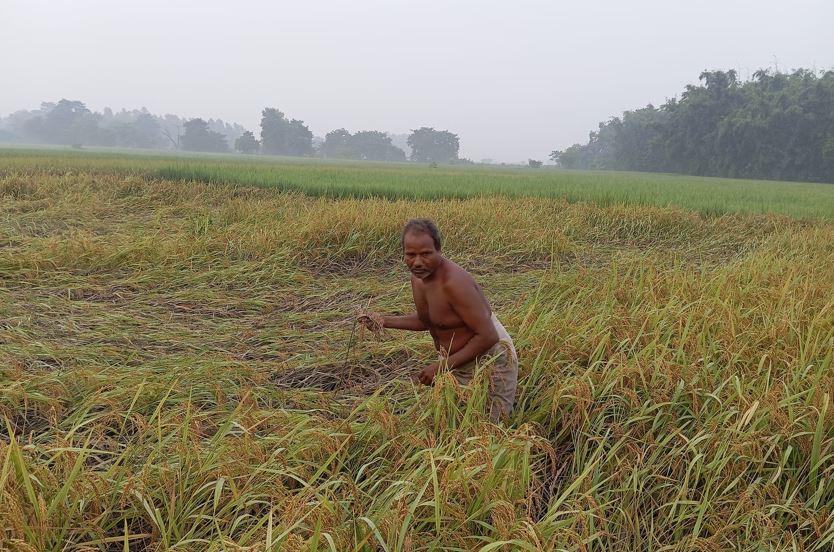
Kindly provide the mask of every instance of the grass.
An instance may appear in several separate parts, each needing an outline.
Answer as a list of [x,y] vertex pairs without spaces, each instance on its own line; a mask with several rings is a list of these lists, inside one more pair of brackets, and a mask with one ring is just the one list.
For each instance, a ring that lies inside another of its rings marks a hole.
[[257,186],[332,198],[445,199],[495,196],[563,199],[570,202],[591,201],[599,205],[673,206],[695,211],[704,216],[717,216],[734,213],[775,213],[794,217],[834,219],[834,185],[736,180],[643,173],[632,173],[468,167],[441,167],[433,169],[423,165],[406,165],[209,154],[178,155],[153,153],[145,155],[95,151],[0,149],[0,169],[4,174],[43,172],[61,173],[69,170],[132,174],[168,180]]
[[[236,185],[180,182],[156,175],[170,158],[27,154],[0,160],[0,548],[15,550],[708,550],[829,550],[834,540],[834,376],[834,223],[824,218],[737,214],[703,216],[695,209],[503,196],[437,199],[339,198]],[[445,235],[447,254],[474,272],[520,350],[521,372],[516,408],[507,424],[492,426],[482,414],[485,379],[471,389],[459,388],[448,374],[432,389],[416,387],[404,376],[432,361],[426,336],[390,333],[381,342],[366,336],[347,351],[357,307],[396,313],[410,308],[410,291],[398,257],[398,231],[405,218],[418,215],[435,218]],[[383,180],[376,170],[427,176],[431,169],[258,162],[274,173],[305,175],[353,170]],[[478,171],[438,169],[449,178],[474,178]],[[560,177],[516,171],[519,179]]]

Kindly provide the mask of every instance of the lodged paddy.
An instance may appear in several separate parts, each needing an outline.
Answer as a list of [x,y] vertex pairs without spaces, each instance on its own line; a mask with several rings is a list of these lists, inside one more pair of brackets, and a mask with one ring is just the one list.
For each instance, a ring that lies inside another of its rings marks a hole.
[[[587,182],[608,179],[609,200],[532,193],[349,197],[204,176],[206,171],[232,171],[215,159],[190,174],[169,158],[89,157],[5,152],[0,163],[0,546],[13,550],[747,550],[829,550],[834,542],[834,293],[834,206],[791,186],[767,213],[716,210],[677,199],[619,201],[636,175],[575,174]],[[491,426],[480,411],[484,388],[460,389],[448,375],[433,389],[414,386],[407,377],[432,359],[426,336],[389,332],[381,340],[353,335],[356,308],[395,312],[410,309],[410,288],[398,255],[398,229],[410,216],[434,217],[445,236],[445,254],[473,271],[520,350],[521,372],[515,412],[507,425]],[[388,187],[387,168],[288,163],[251,169],[254,175],[368,174]],[[476,186],[481,173],[439,168],[438,190],[461,178]],[[406,167],[402,190],[412,189],[409,178],[431,178],[431,169]],[[508,170],[524,187],[546,177]]]

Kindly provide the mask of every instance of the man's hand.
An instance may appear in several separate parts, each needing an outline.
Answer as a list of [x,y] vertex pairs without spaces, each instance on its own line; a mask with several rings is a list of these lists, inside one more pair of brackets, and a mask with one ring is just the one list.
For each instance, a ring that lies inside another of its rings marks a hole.
[[362,311],[357,318],[358,322],[364,325],[369,330],[375,333],[375,334],[382,331],[384,327],[384,320],[383,315],[373,312],[368,312]]
[[421,370],[418,374],[417,378],[419,382],[427,386],[432,384],[439,368],[439,364],[434,363]]

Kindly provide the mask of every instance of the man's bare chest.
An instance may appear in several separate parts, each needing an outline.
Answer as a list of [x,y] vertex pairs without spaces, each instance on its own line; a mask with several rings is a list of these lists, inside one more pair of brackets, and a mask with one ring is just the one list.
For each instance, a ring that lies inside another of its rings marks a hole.
[[434,290],[428,289],[423,295],[422,300],[417,302],[416,306],[418,315],[424,323],[439,330],[457,328],[462,326],[463,322],[456,312],[445,294],[441,292],[431,292]]

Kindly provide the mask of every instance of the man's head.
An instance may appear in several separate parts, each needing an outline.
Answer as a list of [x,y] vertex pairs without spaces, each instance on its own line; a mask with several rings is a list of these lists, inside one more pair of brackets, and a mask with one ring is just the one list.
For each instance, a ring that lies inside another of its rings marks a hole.
[[441,236],[435,224],[430,219],[412,219],[407,222],[402,231],[401,240],[405,262],[412,274],[421,279],[429,278],[442,263],[441,248]]

